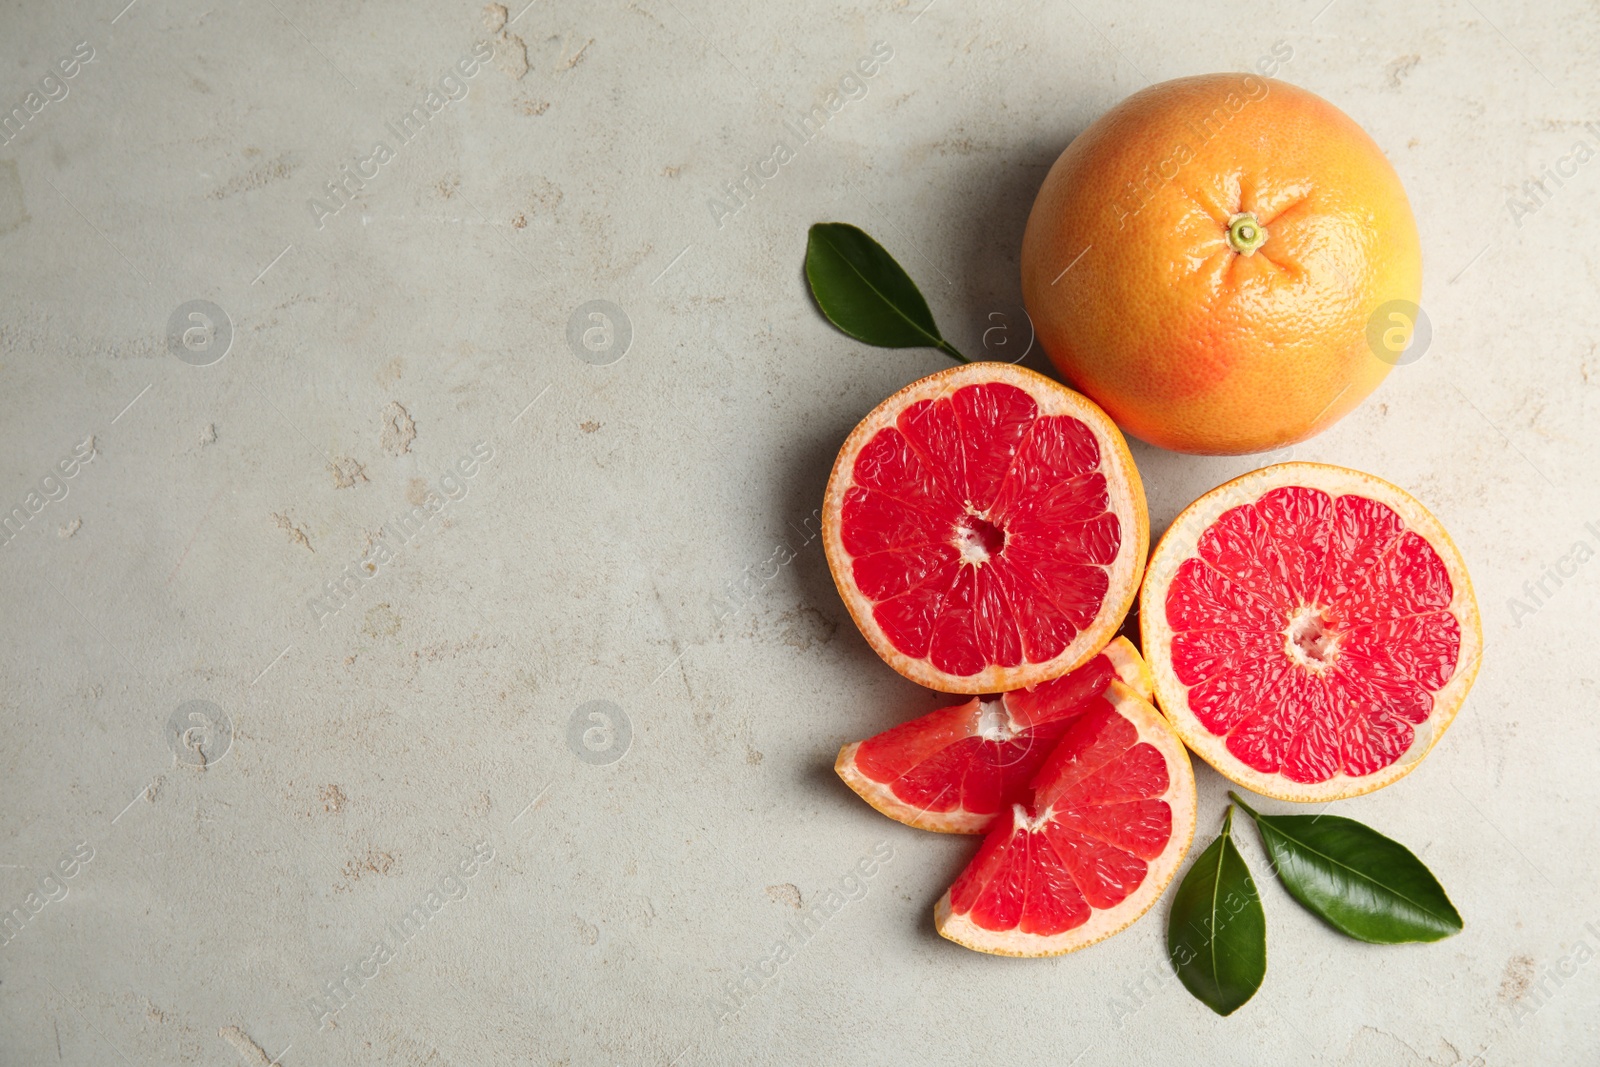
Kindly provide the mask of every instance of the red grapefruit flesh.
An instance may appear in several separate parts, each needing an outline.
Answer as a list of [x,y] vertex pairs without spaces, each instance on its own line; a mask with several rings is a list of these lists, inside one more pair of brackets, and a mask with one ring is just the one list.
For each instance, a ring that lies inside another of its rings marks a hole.
[[1161,714],[1129,687],[1114,681],[1073,720],[1033,780],[1031,804],[1013,804],[1009,817],[997,819],[973,860],[935,906],[935,922],[940,935],[977,951],[1009,956],[1051,956],[1078,950],[1119,932],[1146,912],[1169,884],[1191,843],[1195,822],[1195,786],[1186,749]]
[[1131,606],[1148,548],[1148,525],[1142,484],[1120,431],[1092,401],[1034,372],[1006,364],[982,362],[955,367],[915,382],[879,405],[849,436],[833,468],[823,510],[823,544],[840,595],[868,642],[894,669],[923,686],[952,693],[996,693],[1037,685],[1084,664],[1112,637]]
[[1476,674],[1482,643],[1479,616],[1465,564],[1441,525],[1421,504],[1396,487],[1360,472],[1319,464],[1290,462],[1256,471],[1214,490],[1181,513],[1152,557],[1142,595],[1141,630],[1160,705],[1186,743],[1227,778],[1265,796],[1315,803],[1366,793],[1395,781],[1415,767],[1450,725]]
[[907,825],[940,832],[977,834],[987,830],[997,814],[1030,797],[1029,783],[1076,717],[1118,679],[1148,701],[1151,697],[1151,677],[1142,659],[1127,638],[1118,637],[1084,666],[1036,687],[990,697],[976,697],[960,705],[943,708],[841,749],[834,768],[844,781],[878,811]]

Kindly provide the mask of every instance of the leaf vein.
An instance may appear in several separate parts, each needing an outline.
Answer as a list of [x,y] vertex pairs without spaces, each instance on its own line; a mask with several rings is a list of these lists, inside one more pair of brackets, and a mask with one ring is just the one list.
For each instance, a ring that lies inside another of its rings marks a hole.
[[821,238],[839,258],[866,286],[874,294],[895,314],[901,318],[917,332],[934,343],[934,347],[939,347],[943,341],[942,337],[928,332],[923,326],[908,315],[887,295],[879,289],[827,235],[823,234]]
[[1353,875],[1387,892],[1411,905],[1423,914],[1435,919],[1448,926],[1454,927],[1454,921],[1418,901],[1414,900],[1398,889],[1379,880],[1320,850],[1283,830],[1280,826],[1272,826],[1273,831],[1306,852],[1325,860],[1330,864],[1348,871]]

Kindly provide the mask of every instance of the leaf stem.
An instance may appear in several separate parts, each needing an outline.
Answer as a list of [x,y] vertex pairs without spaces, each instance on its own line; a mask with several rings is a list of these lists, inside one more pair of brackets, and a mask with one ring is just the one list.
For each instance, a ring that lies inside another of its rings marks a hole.
[[1236,792],[1230,790],[1228,795],[1232,800],[1237,805],[1254,819],[1258,819],[1259,815],[1238,796]]
[[952,346],[941,338],[935,347],[958,362],[963,363],[970,363],[971,361]]

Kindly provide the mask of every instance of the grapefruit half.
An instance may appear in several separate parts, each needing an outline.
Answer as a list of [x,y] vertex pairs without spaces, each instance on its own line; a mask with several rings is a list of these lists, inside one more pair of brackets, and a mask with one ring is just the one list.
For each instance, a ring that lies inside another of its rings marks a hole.
[[882,814],[913,827],[947,833],[983,833],[998,813],[1029,797],[1029,782],[1076,717],[1118,679],[1146,700],[1152,699],[1151,676],[1141,657],[1126,638],[1118,637],[1086,664],[1061,677],[1035,687],[994,696],[974,697],[965,703],[941,709],[841,748],[834,768],[845,783]]
[[899,673],[931,689],[964,694],[996,693],[1038,685],[1086,663],[1112,638],[1134,600],[1148,547],[1148,524],[1143,486],[1120,431],[1093,402],[1046,377],[1009,364],[978,362],[949,369],[918,380],[885,400],[855,428],[839,453],[827,488],[822,529],[826,556],[842,599],[870,645]]
[[1404,776],[1427,754],[1453,720],[1475,676],[1482,650],[1481,621],[1464,561],[1438,521],[1409,494],[1373,476],[1340,467],[1311,463],[1285,463],[1252,472],[1204,495],[1176,518],[1153,555],[1140,600],[1142,643],[1155,679],[1157,701],[1187,745],[1228,779],[1257,793],[1287,801],[1322,802],[1371,792]]
[[1193,840],[1196,804],[1192,769],[1184,746],[1162,715],[1128,686],[1113,680],[1070,724],[1034,778],[1030,804],[1017,803],[990,829],[976,856],[935,906],[935,923],[940,935],[976,951],[1009,956],[1052,956],[1077,950],[1119,932],[1145,913],[1168,885]]

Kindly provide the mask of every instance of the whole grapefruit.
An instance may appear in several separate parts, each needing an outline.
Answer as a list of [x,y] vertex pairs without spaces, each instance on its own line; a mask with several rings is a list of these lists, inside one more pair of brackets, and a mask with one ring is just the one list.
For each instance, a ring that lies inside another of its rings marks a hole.
[[1415,221],[1399,178],[1375,142],[1341,110],[1305,89],[1251,74],[1214,74],[1167,81],[1134,94],[1093,123],[1057,159],[1037,195],[1025,232],[1021,261],[1023,294],[1038,337],[1059,371],[1137,438],[1177,451],[1223,455],[1264,451],[1311,437],[1347,414],[1377,386],[1409,343],[1421,287],[1421,255]]

